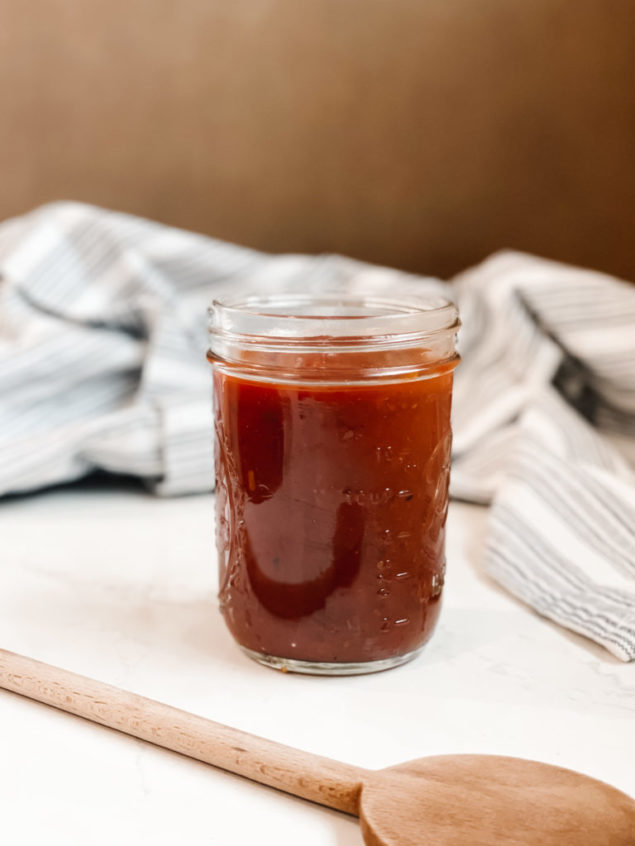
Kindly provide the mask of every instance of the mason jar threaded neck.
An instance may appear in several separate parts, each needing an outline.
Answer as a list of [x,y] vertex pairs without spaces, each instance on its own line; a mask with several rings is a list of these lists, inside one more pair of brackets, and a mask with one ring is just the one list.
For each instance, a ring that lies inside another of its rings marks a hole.
[[460,324],[454,303],[440,297],[390,291],[384,296],[352,296],[344,290],[336,292],[266,294],[245,292],[215,300],[209,310],[210,360],[233,370],[238,369],[244,377],[265,381],[346,383],[407,378],[426,378],[453,368],[458,359],[455,347],[455,338]]

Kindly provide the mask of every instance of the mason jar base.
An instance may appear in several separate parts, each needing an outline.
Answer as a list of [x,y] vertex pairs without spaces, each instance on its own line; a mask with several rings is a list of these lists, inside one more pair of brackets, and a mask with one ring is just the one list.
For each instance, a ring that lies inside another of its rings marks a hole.
[[259,663],[282,672],[289,672],[314,675],[335,676],[344,676],[376,673],[396,667],[409,662],[420,654],[422,647],[409,653],[391,658],[364,662],[315,662],[279,657],[257,652],[241,646],[242,651],[249,657]]

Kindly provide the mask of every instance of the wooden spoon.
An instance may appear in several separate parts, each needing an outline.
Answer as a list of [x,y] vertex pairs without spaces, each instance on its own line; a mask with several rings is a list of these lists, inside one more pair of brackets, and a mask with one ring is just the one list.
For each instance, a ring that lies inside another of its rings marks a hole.
[[368,771],[277,744],[111,686],[0,649],[0,687],[275,788],[359,817],[365,842],[369,846],[599,846],[635,846],[635,802],[615,788],[577,773],[545,764],[513,758],[477,755],[456,755],[425,758],[377,771]]

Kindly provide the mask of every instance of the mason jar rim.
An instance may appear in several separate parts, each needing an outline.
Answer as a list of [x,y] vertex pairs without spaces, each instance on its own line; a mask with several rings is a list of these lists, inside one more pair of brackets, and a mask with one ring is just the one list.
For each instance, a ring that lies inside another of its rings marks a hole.
[[257,340],[262,343],[322,341],[347,344],[381,339],[386,343],[398,343],[414,337],[419,339],[447,331],[456,332],[460,324],[456,306],[449,300],[438,295],[418,294],[410,289],[386,296],[350,294],[345,291],[291,292],[270,294],[245,291],[238,295],[215,298],[209,310],[209,330],[211,335]]

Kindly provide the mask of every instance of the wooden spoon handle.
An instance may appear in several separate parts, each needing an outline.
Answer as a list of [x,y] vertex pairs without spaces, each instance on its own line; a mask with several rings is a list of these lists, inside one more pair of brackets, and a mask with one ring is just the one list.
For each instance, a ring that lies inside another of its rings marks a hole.
[[86,677],[0,649],[0,687],[157,745],[311,801],[358,816],[359,798],[364,770],[278,744]]

